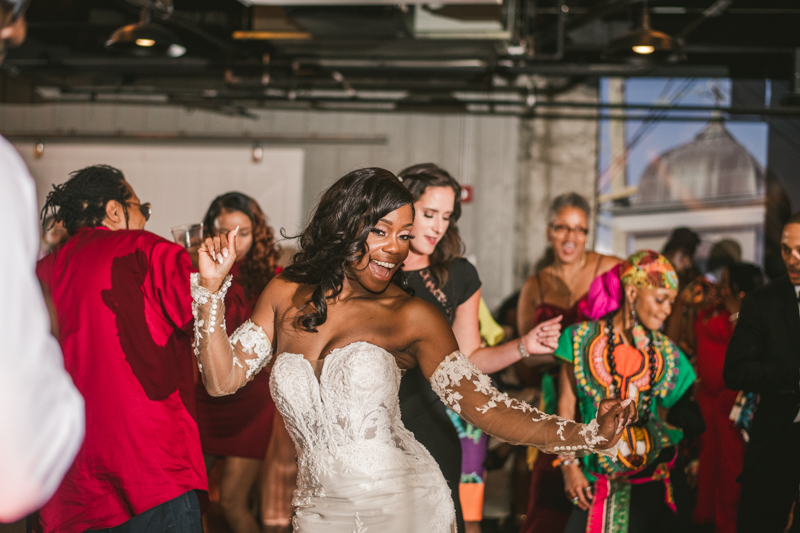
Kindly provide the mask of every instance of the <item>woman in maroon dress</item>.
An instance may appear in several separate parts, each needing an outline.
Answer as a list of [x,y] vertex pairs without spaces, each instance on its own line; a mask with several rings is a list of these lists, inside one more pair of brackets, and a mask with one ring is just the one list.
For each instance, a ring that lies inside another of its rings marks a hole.
[[[209,473],[218,460],[223,460],[219,491],[221,507],[232,529],[237,533],[257,533],[261,530],[249,509],[248,501],[250,493],[259,475],[270,439],[275,409],[269,390],[269,373],[263,372],[258,374],[249,387],[234,395],[219,397],[210,397],[202,383],[197,383],[196,392],[198,423],[206,465]],[[279,271],[273,231],[255,200],[237,191],[218,196],[209,208],[204,219],[204,226],[212,236],[225,234],[238,226],[237,257],[231,272],[233,280],[226,297],[226,329],[230,335],[252,314],[259,296],[268,283]]]
[[[547,238],[553,253],[553,262],[526,280],[521,290],[518,306],[518,334],[523,335],[540,323],[556,316],[562,315],[561,328],[586,320],[587,294],[592,281],[621,262],[618,258],[595,253],[586,249],[589,226],[590,206],[583,197],[575,193],[567,193],[555,198],[550,205]],[[520,533],[561,533],[565,528],[573,507],[565,495],[562,475],[553,465],[556,455],[539,454],[533,466],[528,511]],[[554,358],[551,368],[543,371],[542,390],[545,411],[549,414],[556,413],[557,393],[556,386],[559,367]]]

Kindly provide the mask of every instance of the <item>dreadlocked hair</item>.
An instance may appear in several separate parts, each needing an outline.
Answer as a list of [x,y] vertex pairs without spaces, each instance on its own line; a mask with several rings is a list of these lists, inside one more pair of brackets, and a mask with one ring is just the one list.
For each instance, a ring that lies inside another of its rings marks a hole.
[[237,281],[244,289],[246,297],[250,300],[257,298],[263,291],[267,284],[275,275],[277,265],[278,249],[275,243],[274,230],[267,224],[267,219],[259,205],[253,198],[238,192],[230,192],[219,196],[212,202],[203,220],[204,227],[209,229],[211,235],[215,234],[215,221],[222,213],[241,212],[251,220],[253,241],[252,246],[242,262]]
[[80,227],[99,227],[106,217],[106,206],[109,201],[114,200],[121,204],[127,222],[128,218],[127,202],[132,196],[132,192],[125,182],[125,177],[121,171],[108,165],[94,165],[70,173],[71,178],[61,185],[53,185],[53,189],[48,195],[40,217],[46,219],[49,211],[53,214],[52,223],[62,222],[69,235],[74,235]]
[[[369,252],[366,241],[375,224],[383,217],[405,205],[411,205],[413,214],[413,196],[391,172],[378,168],[364,168],[349,173],[340,179],[324,193],[307,226],[299,236],[299,251],[294,255],[292,264],[281,273],[290,281],[314,286],[312,297],[299,309],[295,319],[296,325],[306,331],[314,332],[327,320],[327,300],[337,297],[341,293],[347,265],[359,261]],[[399,268],[391,280],[398,286],[406,288],[402,272]]]
[[424,163],[411,166],[401,171],[398,176],[413,195],[416,203],[429,187],[450,187],[454,192],[454,206],[449,218],[447,230],[429,258],[429,268],[438,282],[439,286],[443,286],[448,283],[450,265],[464,255],[464,245],[457,224],[461,214],[461,186],[447,171],[432,163]]

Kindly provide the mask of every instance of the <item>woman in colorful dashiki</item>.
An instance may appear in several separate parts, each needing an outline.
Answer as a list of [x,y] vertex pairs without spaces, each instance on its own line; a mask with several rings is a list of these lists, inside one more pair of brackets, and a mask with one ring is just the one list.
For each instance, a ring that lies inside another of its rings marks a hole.
[[677,275],[668,260],[656,252],[646,250],[635,253],[624,262],[620,271],[621,291],[619,308],[597,321],[584,322],[568,327],[561,336],[555,355],[565,362],[560,373],[559,414],[567,418],[582,420],[590,419],[600,401],[606,398],[635,399],[640,421],[625,429],[622,445],[615,460],[596,457],[585,457],[581,459],[559,458],[567,496],[575,506],[566,529],[567,533],[626,533],[675,531],[681,529],[691,510],[683,501],[677,501],[670,477],[680,478],[682,472],[673,468],[676,457],[676,446],[683,436],[682,430],[665,423],[668,411],[695,381],[695,372],[680,349],[660,331],[677,294]]

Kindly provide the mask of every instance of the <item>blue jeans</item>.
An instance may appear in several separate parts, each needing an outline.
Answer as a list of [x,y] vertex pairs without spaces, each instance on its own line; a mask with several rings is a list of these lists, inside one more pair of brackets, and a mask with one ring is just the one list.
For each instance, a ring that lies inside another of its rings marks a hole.
[[120,525],[112,528],[93,530],[108,533],[203,533],[199,503],[195,491],[192,490],[182,495],[150,509],[132,518]]

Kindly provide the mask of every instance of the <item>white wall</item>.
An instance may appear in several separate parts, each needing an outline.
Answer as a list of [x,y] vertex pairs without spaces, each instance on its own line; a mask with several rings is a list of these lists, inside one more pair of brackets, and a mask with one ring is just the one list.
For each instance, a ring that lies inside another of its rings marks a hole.
[[[256,111],[257,120],[173,107],[75,103],[71,104],[13,105],[0,106],[0,132],[75,131],[82,133],[113,133],[264,134],[302,136],[325,135],[386,135],[387,143],[383,145],[356,144],[332,145],[305,143],[286,148],[303,148],[304,156],[300,218],[304,221],[326,187],[350,170],[366,166],[378,166],[397,172],[409,165],[424,162],[434,162],[450,171],[458,180],[475,188],[475,202],[465,206],[460,226],[469,256],[473,257],[482,277],[484,297],[492,308],[514,290],[516,187],[519,119],[513,117],[289,111]],[[182,172],[179,165],[167,176],[160,177],[155,188],[146,187],[138,195],[157,204],[152,228],[159,231],[185,221],[190,209],[176,223],[178,216],[156,221],[156,216],[166,215],[157,192],[163,189],[174,194],[187,189],[195,191],[198,205],[202,196],[205,207],[216,193],[216,179],[221,190],[230,190],[229,179],[233,172],[204,168],[198,172]],[[158,147],[153,145],[118,145],[134,151],[120,165],[133,182],[147,178],[130,172],[146,174],[147,165],[157,160]],[[184,162],[207,161],[210,168],[220,153],[207,146],[194,146],[181,156]],[[104,149],[93,143],[80,146],[89,163],[99,163]],[[85,163],[63,166],[51,171],[65,178],[68,170],[75,170]],[[48,144],[43,161],[47,161],[59,150],[58,145]],[[276,225],[281,215],[265,202],[267,213]],[[136,157],[148,159],[144,167],[136,162]],[[232,152],[222,160],[231,161],[237,157]],[[249,159],[250,146],[241,146],[243,150]],[[21,150],[31,154],[30,147]],[[265,196],[275,193],[265,190]]]
[[255,198],[268,215],[271,226],[295,233],[302,224],[302,188],[304,157],[303,150],[295,148],[265,149],[261,162],[253,162],[250,147],[209,147],[162,145],[155,146],[108,144],[47,144],[42,158],[34,158],[33,143],[16,143],[17,147],[28,165],[37,183],[40,207],[52,185],[66,181],[71,171],[99,163],[111,165],[122,170],[136,192],[141,202],[150,202],[154,210],[146,229],[171,240],[170,228],[179,225],[201,222],[212,199],[225,192],[241,191]]

